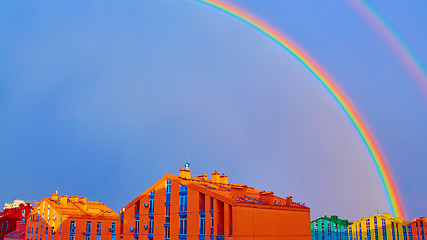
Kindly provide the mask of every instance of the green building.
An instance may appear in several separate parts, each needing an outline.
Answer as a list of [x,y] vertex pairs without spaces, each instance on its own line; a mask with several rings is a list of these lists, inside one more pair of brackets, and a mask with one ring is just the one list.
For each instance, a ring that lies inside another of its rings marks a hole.
[[351,223],[347,220],[343,220],[338,218],[338,216],[334,216],[328,217],[326,215],[323,217],[321,217],[311,222],[311,240],[348,240],[348,227]]

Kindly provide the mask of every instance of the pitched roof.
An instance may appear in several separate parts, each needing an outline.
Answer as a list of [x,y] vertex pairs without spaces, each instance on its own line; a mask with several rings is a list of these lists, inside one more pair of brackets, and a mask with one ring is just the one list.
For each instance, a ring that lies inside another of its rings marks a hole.
[[337,224],[340,225],[347,227],[352,224],[347,220],[339,219],[338,216],[332,215],[331,217],[327,217],[326,215],[324,216],[319,218],[315,220],[311,221],[312,222],[319,221],[317,220],[323,219]]
[[299,211],[309,211],[309,207],[302,203],[293,202],[291,197],[283,198],[275,196],[273,192],[267,192],[253,188],[243,184],[226,183],[214,182],[215,181],[199,178],[185,178],[170,174],[166,174],[166,175],[128,204],[119,212],[122,212],[148,194],[160,184],[164,184],[167,179],[186,186],[189,188],[205,194],[205,195],[210,196],[233,206],[242,206],[262,208],[266,208],[285,209]]
[[84,218],[100,218],[115,219],[119,218],[119,215],[111,209],[101,202],[93,201],[87,201],[86,197],[82,197],[74,196],[68,198],[67,196],[61,196],[61,198],[48,198],[46,197],[42,199],[34,209],[32,214],[36,214],[45,202],[47,204],[55,210],[57,214],[64,216],[68,216]]

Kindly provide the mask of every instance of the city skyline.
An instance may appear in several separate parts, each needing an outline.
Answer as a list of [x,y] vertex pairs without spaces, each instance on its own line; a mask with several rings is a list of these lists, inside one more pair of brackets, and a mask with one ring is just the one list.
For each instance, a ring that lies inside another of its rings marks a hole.
[[[312,211],[312,219],[327,214],[336,214],[348,219],[359,219],[361,214],[372,215],[377,208],[382,212],[390,212],[385,192],[369,153],[349,120],[334,100],[306,68],[274,42],[240,21],[193,1],[164,0],[160,1],[113,3],[57,3],[46,1],[38,3],[20,3],[5,1],[0,23],[1,47],[1,105],[5,115],[2,120],[2,156],[4,168],[12,170],[2,175],[1,180],[17,179],[1,189],[1,201],[6,202],[18,198],[33,200],[51,194],[58,188],[66,194],[84,195],[103,201],[115,210],[166,173],[173,173],[186,162],[190,160],[194,172],[207,173],[216,170],[229,173],[232,182],[244,182],[261,189],[271,190],[280,196],[293,195],[296,201],[306,202]],[[412,74],[369,22],[347,2],[321,3],[296,3],[245,1],[229,1],[266,22],[288,36],[308,53],[333,77],[355,106],[371,130],[387,160],[409,219],[425,215],[427,193],[422,183],[425,166],[427,130],[423,123],[427,118],[427,103]],[[373,6],[386,17],[414,51],[421,64],[425,65],[427,52],[422,43],[427,37],[421,29],[424,18],[421,10],[425,3],[417,2],[410,6],[395,2],[386,5],[372,1]],[[38,188],[30,186],[32,176],[39,181]],[[26,165],[30,169],[21,169],[19,165]]]

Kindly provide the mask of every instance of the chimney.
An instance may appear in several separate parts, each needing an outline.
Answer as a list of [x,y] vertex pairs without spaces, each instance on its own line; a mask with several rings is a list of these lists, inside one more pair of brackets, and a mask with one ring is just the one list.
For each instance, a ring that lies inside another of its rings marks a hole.
[[226,174],[221,174],[220,177],[220,183],[224,184],[228,184],[228,175]]
[[60,201],[59,199],[61,205],[67,205],[68,196],[66,195],[64,195],[60,197]]
[[182,178],[187,179],[191,179],[191,171],[190,169],[186,169],[180,168],[179,171],[179,177]]
[[87,204],[87,197],[85,196],[81,197],[80,197],[79,201],[85,204]]
[[79,197],[77,196],[71,196],[70,195],[69,200],[73,202],[78,202],[79,201]]
[[203,174],[201,175],[197,175],[197,178],[203,180],[207,180],[207,174]]
[[220,181],[220,173],[215,171],[215,173],[214,171],[211,175],[212,179],[212,182],[219,183]]
[[87,198],[86,196],[82,196],[84,197],[80,197],[79,201],[83,204],[83,209],[86,210],[88,209]]
[[286,206],[292,206],[292,198],[294,197],[290,196],[287,196],[286,199]]
[[51,200],[52,199],[54,201],[58,201],[58,194],[52,194]]

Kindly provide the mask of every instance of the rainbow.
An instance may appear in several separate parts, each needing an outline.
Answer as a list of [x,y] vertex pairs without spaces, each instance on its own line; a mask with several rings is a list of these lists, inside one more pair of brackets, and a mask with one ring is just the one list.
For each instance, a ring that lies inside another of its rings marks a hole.
[[367,3],[361,0],[349,0],[349,3],[365,17],[377,30],[381,34],[396,53],[400,59],[405,65],[415,78],[421,89],[424,93],[424,96],[427,97],[427,75],[421,64],[415,55],[408,46],[398,34],[377,11],[375,11],[373,7],[368,5]]
[[242,21],[254,28],[278,44],[291,54],[303,64],[321,83],[333,97],[344,111],[358,132],[367,148],[371,156],[382,181],[391,209],[393,216],[400,217],[404,216],[403,208],[399,197],[398,190],[393,180],[392,175],[372,135],[362,120],[360,116],[343,93],[327,74],[323,71],[315,61],[301,50],[297,45],[293,43],[286,37],[254,16],[228,3],[217,0],[193,0],[216,9]]

